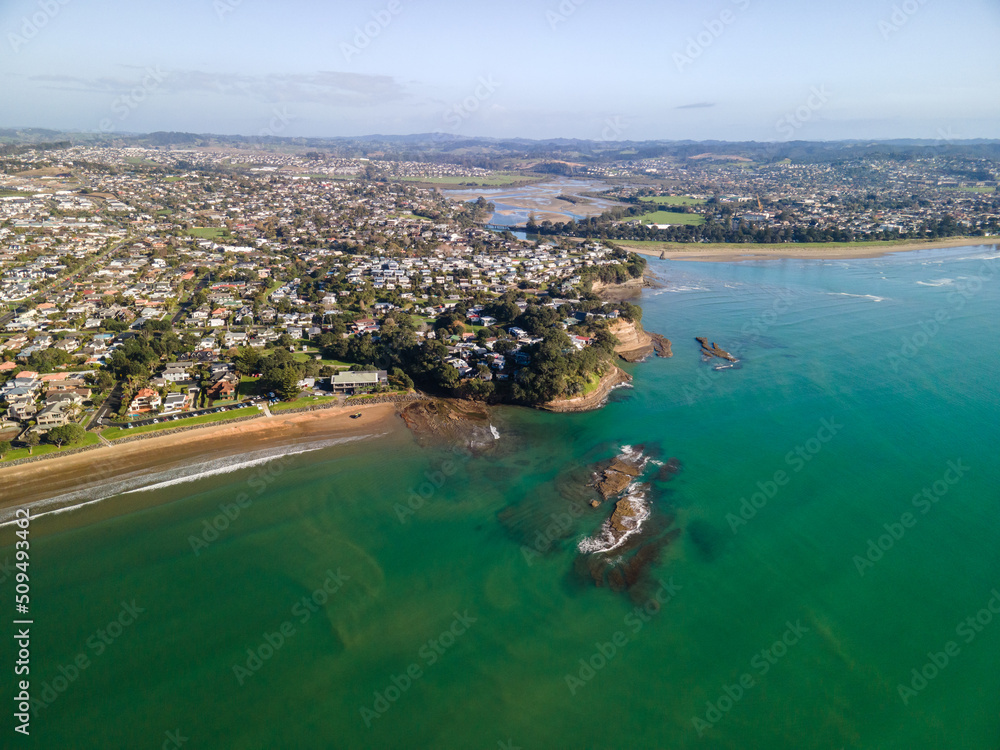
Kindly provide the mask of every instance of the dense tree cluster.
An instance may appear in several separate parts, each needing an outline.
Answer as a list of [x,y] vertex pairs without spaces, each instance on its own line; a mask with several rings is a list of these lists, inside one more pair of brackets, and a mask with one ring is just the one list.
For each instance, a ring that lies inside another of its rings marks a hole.
[[[815,219],[790,226],[771,226],[741,219],[728,207],[719,213],[708,213],[704,225],[675,225],[662,229],[650,224],[629,223],[630,218],[646,213],[649,209],[647,205],[616,208],[597,217],[562,223],[545,222],[528,225],[528,231],[542,235],[579,236],[608,240],[692,243],[807,243],[881,241],[905,239],[929,239],[968,235],[980,236],[997,231],[996,221],[985,222],[971,228],[958,223],[950,213],[936,219],[928,219],[913,231],[887,229],[869,232],[859,232],[849,228],[821,224]],[[691,213],[688,208],[657,205],[658,210],[679,213]],[[786,218],[779,211],[778,220]]]

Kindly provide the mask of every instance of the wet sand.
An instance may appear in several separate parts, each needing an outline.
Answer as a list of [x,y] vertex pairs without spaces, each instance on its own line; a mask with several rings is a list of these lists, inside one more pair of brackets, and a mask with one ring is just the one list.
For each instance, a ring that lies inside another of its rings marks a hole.
[[[99,486],[126,476],[147,474],[151,475],[197,463],[269,449],[286,448],[333,439],[377,435],[405,428],[394,403],[381,403],[260,418],[235,424],[224,424],[98,448],[83,452],[0,469],[0,519],[12,516],[12,509],[73,492]],[[360,419],[351,419],[350,414],[362,412]]]
[[[481,196],[497,205],[497,214],[508,218],[514,217],[522,223],[527,221],[529,214],[533,213],[538,221],[567,222],[571,214],[588,217],[600,215],[611,207],[621,205],[615,201],[587,196],[580,193],[597,193],[611,186],[607,183],[593,179],[571,178],[553,178],[516,188],[470,189],[441,190],[446,197],[463,201],[474,200]],[[562,194],[579,198],[578,202],[561,200]]]
[[848,247],[787,244],[775,245],[757,245],[753,244],[737,245],[665,243],[661,246],[640,245],[623,241],[616,242],[619,246],[627,248],[639,254],[660,258],[663,253],[666,260],[694,260],[712,262],[730,262],[746,260],[779,259],[815,259],[840,260],[881,257],[887,254],[917,250],[987,245],[996,245],[995,238],[954,238],[929,241],[917,241],[888,245],[859,245]]

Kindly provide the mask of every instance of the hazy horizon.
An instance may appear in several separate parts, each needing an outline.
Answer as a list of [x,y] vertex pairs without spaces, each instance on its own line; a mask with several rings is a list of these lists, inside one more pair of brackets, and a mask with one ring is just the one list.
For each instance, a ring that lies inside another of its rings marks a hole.
[[520,0],[491,12],[443,0],[426,9],[411,6],[407,0],[379,0],[337,8],[298,1],[277,7],[247,0],[186,0],[157,8],[112,1],[95,8],[72,0],[16,0],[0,10],[6,120],[19,126],[86,132],[177,131],[218,134],[347,137],[443,132],[466,137],[609,140],[837,141],[902,139],[959,140],[1000,137],[993,96],[1000,91],[996,74],[1000,57],[991,35],[1000,17],[997,4],[976,0],[946,6],[923,0],[860,2],[823,6],[733,0],[665,9],[629,1],[612,6],[591,0],[532,3]]

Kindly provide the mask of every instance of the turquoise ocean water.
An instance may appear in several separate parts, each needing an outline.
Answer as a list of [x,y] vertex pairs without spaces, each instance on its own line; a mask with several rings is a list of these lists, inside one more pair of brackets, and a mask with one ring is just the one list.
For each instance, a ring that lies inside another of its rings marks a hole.
[[[1000,748],[1000,615],[989,611],[1000,582],[1000,394],[1000,256],[991,246],[915,252],[853,261],[650,262],[666,286],[643,295],[644,325],[673,339],[675,357],[628,366],[636,380],[599,412],[568,416],[500,408],[495,449],[479,457],[419,447],[406,432],[322,449],[129,495],[35,521],[32,530],[32,693],[41,700],[27,739],[13,733],[9,699],[0,746],[50,748],[159,748],[181,736],[183,748],[868,748]],[[608,517],[611,508],[590,509],[583,486],[594,463],[617,455],[626,446],[640,446],[650,458],[647,563],[633,588],[596,584],[590,574],[627,563],[610,555],[599,565],[576,547]],[[742,359],[736,369],[702,361],[694,336],[706,336]],[[2,658],[4,695],[13,695],[14,646]],[[0,560],[13,557],[13,528],[5,527]],[[0,582],[5,613],[12,613],[13,580]],[[658,467],[673,457],[682,468],[671,480]]]

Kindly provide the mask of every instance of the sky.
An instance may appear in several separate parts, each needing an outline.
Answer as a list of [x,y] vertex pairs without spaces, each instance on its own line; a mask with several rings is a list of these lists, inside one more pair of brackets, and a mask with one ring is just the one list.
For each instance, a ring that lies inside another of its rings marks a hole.
[[510,0],[501,4],[447,0],[373,0],[329,2],[237,0],[1,0],[0,5],[0,127],[39,127],[86,132],[146,132],[166,130],[202,133],[323,137],[444,132],[464,136],[630,140],[667,139],[766,141],[919,138],[940,141],[1000,137],[1000,2],[993,0],[844,0],[837,3],[783,0]]

